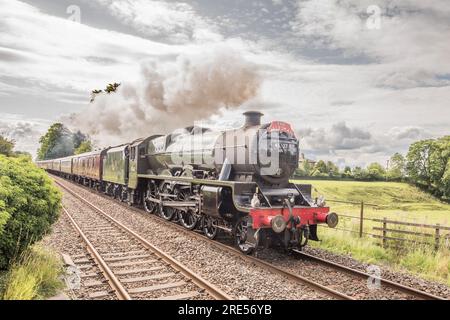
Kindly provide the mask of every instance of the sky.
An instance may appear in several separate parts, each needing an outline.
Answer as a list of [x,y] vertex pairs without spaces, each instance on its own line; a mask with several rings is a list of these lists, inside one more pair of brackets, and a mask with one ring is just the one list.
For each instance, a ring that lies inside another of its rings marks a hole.
[[[366,165],[375,161],[383,163],[395,152],[405,153],[412,142],[450,134],[450,2],[446,0],[232,0],[224,1],[76,0],[0,0],[0,133],[15,140],[18,149],[36,154],[39,138],[53,122],[62,121],[73,129],[88,130],[98,145],[120,143],[134,135],[168,131],[185,122],[202,121],[211,124],[241,125],[243,110],[257,109],[263,112],[265,121],[278,120],[290,122],[299,137],[302,150],[308,158],[331,160],[342,166]],[[91,90],[104,87],[110,82],[120,82],[124,88],[117,97],[100,97],[93,107],[89,103]],[[98,123],[102,130],[92,131],[92,126]]]

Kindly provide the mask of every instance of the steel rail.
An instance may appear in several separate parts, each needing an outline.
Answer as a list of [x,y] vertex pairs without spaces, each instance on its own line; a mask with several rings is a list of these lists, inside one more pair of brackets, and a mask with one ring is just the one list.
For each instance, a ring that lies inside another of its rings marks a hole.
[[68,192],[81,201],[89,206],[102,215],[118,227],[126,232],[136,239],[145,247],[150,250],[161,259],[185,276],[198,286],[208,292],[215,300],[232,300],[232,297],[227,294],[223,291],[188,268],[149,242],[141,236],[127,227],[99,208],[60,182],[55,180],[56,183]]
[[407,294],[408,294],[427,300],[448,300],[444,298],[413,288],[406,286],[396,282],[369,274],[343,265],[335,262],[318,257],[298,250],[293,250],[297,255],[302,256],[308,259],[313,260],[327,266],[344,271],[345,272],[352,275],[355,275],[362,278],[370,278],[378,280],[383,284],[393,289],[395,289]]
[[[207,241],[217,247],[237,255],[243,259],[263,267],[270,271],[284,275],[295,281],[300,281],[305,283],[311,287],[315,288],[322,292],[330,294],[339,299],[350,300],[354,300],[356,299],[316,283],[308,279],[292,273],[283,269],[277,267],[260,259],[250,256],[243,255],[240,251],[230,246],[214,240],[209,239],[202,234],[190,231],[179,225],[172,223],[167,224],[178,229],[184,233]],[[381,283],[392,288],[417,297],[428,300],[449,300],[445,298],[438,296],[385,279],[371,275],[358,270],[353,269],[337,263],[313,256],[298,250],[294,250],[295,253],[316,261],[346,272],[350,274],[365,278],[371,277],[375,279],[379,279]],[[134,211],[140,214],[144,214],[139,208],[127,206],[120,202],[115,202],[118,204]],[[168,221],[155,215],[146,215],[165,223]],[[111,198],[95,192],[95,194],[106,199],[110,199]],[[76,185],[91,192],[93,190],[81,185]]]
[[[246,261],[263,268],[273,273],[281,275],[299,283],[305,284],[315,290],[323,293],[336,299],[343,300],[354,300],[354,298],[306,278],[275,266],[256,257],[244,255],[236,249],[222,243],[209,239],[203,235],[193,232],[188,231],[181,226],[174,224],[168,224],[177,228],[186,234],[197,237],[203,240],[206,240],[212,244],[233,254]],[[105,213],[99,208],[69,188],[58,181],[56,179],[55,182],[77,198],[88,204],[97,211],[101,212],[113,221],[120,224],[116,220]],[[140,240],[146,243],[152,247],[154,246],[150,244],[144,239],[138,235],[137,235]],[[135,233],[125,226],[122,227],[128,232]],[[166,221],[159,217],[153,216],[159,220],[166,222]],[[139,213],[143,213],[140,210]]]
[[126,290],[103,259],[76,222],[64,206],[62,208],[64,212],[69,219],[73,226],[79,234],[87,246],[88,250],[106,278],[110,286],[114,291],[116,295],[119,300],[132,300],[132,299]]

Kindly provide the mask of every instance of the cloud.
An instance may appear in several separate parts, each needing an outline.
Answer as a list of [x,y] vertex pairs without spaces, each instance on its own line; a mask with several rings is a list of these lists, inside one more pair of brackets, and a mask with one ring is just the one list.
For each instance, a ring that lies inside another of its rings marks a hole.
[[[88,25],[75,23],[61,17],[66,17],[64,5],[48,0],[42,0],[28,5],[16,0],[0,0],[0,112],[20,115],[21,122],[49,123],[85,108],[92,89],[102,89],[109,82],[122,82],[124,89],[160,73],[167,94],[163,106],[177,105],[171,97],[177,96],[170,88],[184,83],[180,77],[193,72],[183,72],[194,65],[183,66],[179,61],[190,61],[185,57],[200,56],[212,47],[222,45],[225,51],[238,52],[239,57],[256,65],[263,80],[258,97],[251,107],[261,109],[266,115],[264,120],[285,120],[301,131],[311,130],[309,140],[309,153],[356,163],[377,160],[383,163],[393,150],[404,151],[412,139],[448,134],[450,111],[449,57],[450,7],[447,0],[380,0],[375,3],[368,0],[258,1],[206,2],[101,0],[73,0],[81,6]],[[99,112],[87,119],[97,119],[101,115],[111,118],[111,129],[132,134],[134,127],[152,126],[156,123],[185,124],[166,117],[145,118],[148,102],[133,104],[132,93],[120,98],[136,116],[121,118]],[[218,123],[240,124],[242,120],[240,108],[232,108],[211,116],[210,120]],[[368,6],[374,4],[381,8],[381,28],[372,30],[366,27]],[[192,121],[204,115],[188,114],[184,120]],[[95,23],[87,18],[100,12],[99,23]],[[116,104],[105,99],[105,111]],[[178,75],[165,76],[174,70],[184,70]],[[147,67],[147,75],[141,75],[143,62]],[[145,115],[137,124],[132,121],[139,115]],[[14,123],[19,120],[2,118],[3,122]],[[93,11],[85,12],[86,2]],[[114,136],[121,143],[126,137]],[[40,125],[38,129],[41,133],[47,129]],[[60,17],[55,16],[61,7]]]
[[344,122],[338,122],[327,128],[322,128],[314,129],[308,128],[297,131],[301,148],[309,157],[335,161],[339,159],[342,166],[347,165],[357,165],[364,166],[372,162],[378,161],[382,163],[397,151],[406,155],[409,145],[416,141],[431,138],[433,135],[427,130],[421,127],[415,126],[392,127],[384,132],[372,129],[365,129],[349,126]]
[[318,151],[325,151],[346,150],[359,149],[370,145],[373,141],[372,136],[369,132],[359,128],[349,128],[345,122],[341,122],[334,124],[329,130],[321,129],[304,129],[299,131],[298,134],[301,140],[305,142],[306,147]]
[[0,113],[1,120],[0,121],[0,135],[6,137],[15,141],[15,150],[26,151],[33,155],[37,154],[36,153],[37,147],[37,143],[40,137],[46,128],[47,124],[43,123],[39,121],[31,120],[24,120],[15,116],[11,117],[10,115]]
[[139,0],[130,1],[126,0],[97,0],[97,3],[103,6],[115,17],[122,23],[130,26],[134,28],[142,35],[153,39],[167,41],[171,43],[187,43],[193,41],[217,41],[222,40],[222,36],[216,32],[213,22],[206,19],[197,14],[192,6],[184,2],[149,1]]
[[91,89],[117,79],[121,79],[126,75],[131,74],[137,59],[146,57],[150,54],[155,54],[163,56],[180,52],[180,48],[173,47],[160,43],[150,41],[138,37],[101,29],[97,29],[65,19],[52,16],[43,13],[33,6],[17,1],[10,1],[0,0],[0,53],[9,56],[8,60],[0,59],[0,73],[4,76],[26,79],[38,83],[44,83],[64,89],[74,89],[88,93]]
[[408,140],[412,141],[424,139],[430,137],[430,133],[429,133],[423,128],[421,127],[407,126],[405,127],[394,127],[389,130],[387,134],[389,136],[393,138],[393,140]]
[[[296,19],[291,22],[292,29],[303,43],[307,43],[317,48],[333,50],[342,50],[346,54],[354,57],[363,56],[387,68],[381,67],[377,85],[399,88],[406,88],[420,86],[448,85],[447,81],[441,82],[434,76],[438,73],[449,72],[450,64],[443,65],[434,63],[438,61],[446,61],[450,53],[450,18],[450,6],[447,0],[437,0],[424,2],[419,0],[401,0],[393,2],[389,0],[380,0],[375,3],[371,0],[303,0],[298,2],[298,10]],[[367,23],[377,18],[368,8],[374,5],[379,9],[379,28],[369,28]]]
[[19,139],[38,133],[35,129],[33,124],[29,122],[19,122],[14,124],[2,122],[0,122],[0,134],[9,138],[14,139]]

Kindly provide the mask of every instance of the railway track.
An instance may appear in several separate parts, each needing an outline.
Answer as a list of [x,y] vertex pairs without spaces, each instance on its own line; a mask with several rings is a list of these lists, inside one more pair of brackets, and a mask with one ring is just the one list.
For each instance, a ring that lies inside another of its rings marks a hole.
[[[184,233],[188,233],[192,236],[199,237],[203,240],[209,241],[215,245],[236,255],[241,259],[261,267],[271,272],[283,275],[293,281],[305,284],[313,289],[326,295],[334,299],[343,300],[352,300],[354,299],[344,294],[303,277],[277,267],[251,256],[245,256],[237,250],[225,244],[216,241],[210,240],[200,234],[193,232],[189,232],[182,227],[174,224],[170,224],[172,225]],[[103,215],[107,215],[105,212],[84,198],[76,192],[57,180],[56,179],[55,179],[56,183],[69,193],[98,212],[102,212]],[[155,216],[155,218],[160,219],[160,221],[166,221],[161,218]],[[138,211],[137,209],[133,208],[131,209]],[[131,232],[128,228],[124,226],[126,228]]]
[[[221,249],[236,255],[241,259],[265,269],[271,272],[276,273],[288,278],[293,281],[305,284],[314,290],[325,294],[333,299],[346,300],[356,300],[357,298],[334,289],[326,285],[321,284],[317,281],[312,280],[281,267],[276,266],[268,262],[252,256],[246,256],[230,245],[217,241],[209,239],[202,234],[186,230],[181,226],[173,223],[169,225],[184,233],[194,237],[200,238],[204,241],[210,242],[213,245]],[[374,277],[370,275],[357,270],[352,269],[345,266],[310,255],[297,250],[296,255],[313,261],[318,264],[324,265],[332,269],[336,272],[341,272],[365,280],[369,277]],[[404,293],[411,297],[418,299],[437,300],[447,300],[444,298],[433,295],[426,292],[411,288],[395,282],[380,278],[381,284]],[[63,184],[59,181],[55,180],[59,185],[77,198],[82,199],[80,195]],[[140,210],[133,207],[129,207],[122,203],[118,202],[116,203],[140,214],[145,214]],[[150,216],[162,222],[167,222],[167,221],[155,215]],[[99,194],[99,196],[109,199],[109,197]],[[79,186],[91,192],[92,190]]]
[[379,281],[381,285],[397,290],[409,295],[425,300],[446,300],[448,299],[431,294],[427,292],[406,286],[402,284],[369,274],[346,266],[341,264],[312,255],[298,250],[294,250],[295,254],[299,257],[305,258],[335,270],[339,270],[349,274],[366,280],[370,278]]
[[[112,293],[120,300],[145,299],[162,299],[167,300],[190,299],[207,299],[230,300],[231,297],[153,245],[99,208],[81,197],[76,197],[83,204],[90,207],[98,215],[88,215],[78,212],[69,213],[67,209],[62,209],[86,245],[91,259],[80,257],[74,261],[78,267],[92,269],[94,263],[100,270],[111,290],[105,290],[105,281],[96,280],[88,282],[88,286],[92,287],[91,299],[108,299]],[[95,272],[89,274],[85,272],[82,277],[99,277]]]

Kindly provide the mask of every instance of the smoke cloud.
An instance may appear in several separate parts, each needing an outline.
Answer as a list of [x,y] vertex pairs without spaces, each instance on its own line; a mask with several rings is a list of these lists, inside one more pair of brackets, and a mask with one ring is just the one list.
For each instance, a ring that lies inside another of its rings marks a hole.
[[133,83],[122,83],[116,93],[97,95],[94,102],[88,105],[81,113],[71,115],[69,125],[74,127],[91,136],[100,147],[115,144],[158,133],[166,134],[178,128],[193,125],[194,121],[207,119],[213,115],[218,114],[224,109],[237,108],[257,97],[262,82],[256,65],[242,58],[238,52],[232,50],[228,48],[217,48],[211,51],[196,55],[180,55],[172,62],[147,62],[142,64],[141,69],[140,81]]

